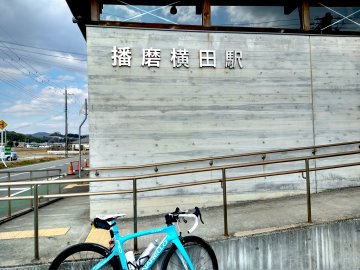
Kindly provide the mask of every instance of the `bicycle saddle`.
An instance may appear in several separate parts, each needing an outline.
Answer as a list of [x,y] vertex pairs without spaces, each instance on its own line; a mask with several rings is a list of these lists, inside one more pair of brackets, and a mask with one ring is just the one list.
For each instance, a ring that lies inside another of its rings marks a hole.
[[114,226],[115,224],[114,222],[112,225],[108,222],[110,221],[118,219],[117,218],[126,216],[126,214],[112,214],[114,215],[109,215],[103,216],[101,217],[97,216],[92,223],[92,226],[99,229],[109,230],[113,224]]
[[114,214],[103,216],[97,216],[95,217],[103,221],[108,221],[116,219],[122,217],[126,216],[126,214],[120,213],[118,214]]

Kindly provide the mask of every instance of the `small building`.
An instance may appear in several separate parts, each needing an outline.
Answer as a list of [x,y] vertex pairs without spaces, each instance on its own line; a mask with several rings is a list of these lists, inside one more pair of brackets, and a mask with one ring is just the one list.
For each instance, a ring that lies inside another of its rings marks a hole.
[[[87,136],[81,139],[81,150],[84,151],[89,151],[90,147],[89,146],[89,137]],[[70,143],[71,150],[75,151],[79,151],[79,140],[75,140]]]
[[[130,0],[125,2],[113,0],[94,0],[88,1],[66,0],[87,43],[88,61],[90,158],[92,167],[129,166],[283,148],[309,146],[358,140],[360,133],[360,65],[360,33],[358,25],[351,16],[359,9],[359,1],[335,0],[312,1],[256,0],[240,1],[226,0],[178,1],[170,8],[169,1],[159,0],[152,1]],[[239,194],[247,194],[250,199],[304,192],[302,175],[290,175],[277,180],[267,179],[233,182],[229,191],[228,200],[237,200]],[[359,167],[337,171],[335,176],[327,172],[317,172],[313,178],[317,189],[329,185],[335,188],[355,184],[351,179],[360,176]],[[124,195],[114,195],[111,200],[101,197],[91,197],[91,215],[118,210],[118,205],[132,209],[132,202]],[[117,11],[137,7],[136,17],[150,14],[140,7],[148,5],[155,6],[149,11],[163,8],[160,15],[168,22],[136,22],[110,15]],[[198,185],[190,190],[168,190],[143,196],[165,196],[180,197],[191,196],[196,200],[199,193],[211,203],[219,192],[219,187],[207,188]],[[90,184],[92,192],[133,188],[123,182],[94,183]],[[247,26],[216,25],[215,14],[228,15]],[[184,8],[188,8],[180,23],[172,23],[169,16]],[[263,12],[269,13],[267,26],[255,23],[264,18]],[[106,172],[102,176],[120,176],[121,172]],[[331,17],[325,13],[339,8],[336,15]],[[189,181],[194,179],[184,177],[173,181]],[[313,166],[326,165],[321,160]],[[209,172],[208,179],[213,179],[214,175]],[[261,170],[266,171],[265,165]]]

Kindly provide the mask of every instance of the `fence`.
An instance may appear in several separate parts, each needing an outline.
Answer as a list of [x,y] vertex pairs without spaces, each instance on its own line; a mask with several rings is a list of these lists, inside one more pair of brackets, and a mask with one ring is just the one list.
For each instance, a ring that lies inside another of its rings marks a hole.
[[[0,170],[0,175],[6,175],[0,178],[9,183],[13,181],[20,182],[28,178],[30,182],[36,180],[44,180],[47,182],[63,177],[61,173],[61,169],[45,169],[43,170],[18,170],[14,171],[4,170]],[[13,204],[12,200],[8,200],[8,203],[2,207],[0,205],[0,224],[16,217],[20,215],[28,212],[33,210],[33,200],[30,200],[28,203],[24,201],[18,201]],[[0,191],[1,192],[5,192],[5,196],[14,198],[20,194],[24,195],[33,196],[34,192],[33,186],[26,187],[22,186],[16,190],[12,189],[12,185],[8,185],[6,189]],[[58,184],[48,184],[42,186],[39,191],[39,194],[43,195],[47,195],[61,193],[61,186]],[[42,201],[39,206],[43,206],[50,202],[50,198],[45,201]]]
[[[50,182],[38,180],[17,182],[0,183],[0,187],[31,186],[33,191],[33,195],[27,196],[11,197],[9,196],[0,198],[0,201],[25,200],[32,200],[34,212],[35,260],[39,258],[38,223],[38,216],[39,200],[44,199],[62,198],[71,197],[122,194],[133,194],[134,232],[137,232],[137,225],[138,219],[137,208],[137,194],[141,192],[148,192],[157,190],[199,185],[205,185],[217,183],[221,184],[223,201],[224,236],[229,236],[227,209],[228,211],[227,192],[227,183],[232,181],[291,174],[302,174],[306,181],[307,217],[307,222],[312,222],[311,205],[310,178],[310,172],[323,170],[327,170],[360,165],[360,162],[343,163],[339,162],[336,164],[317,167],[311,167],[309,161],[313,160],[333,158],[360,154],[359,146],[360,141],[346,143],[322,145],[306,147],[267,151],[268,152],[256,152],[238,155],[234,155],[196,159],[144,165],[140,166],[133,166],[106,168],[96,168],[90,169],[98,176],[101,170],[137,169],[154,167],[154,173],[133,175],[118,177],[104,177],[81,179],[55,180],[51,181],[51,184],[63,185],[71,183],[85,183],[111,181],[132,181],[132,189],[116,190],[97,192],[73,193],[59,194],[39,194],[39,186],[50,184]],[[151,186],[144,188],[137,188],[138,181],[143,179],[158,178],[169,176],[197,173],[211,171],[221,171],[222,178],[216,179],[206,179],[199,181],[188,183],[181,183],[170,185]],[[245,168],[264,165],[293,163],[296,162],[303,162],[303,167],[298,169],[284,170],[273,172],[234,177],[227,177],[227,171],[233,169]],[[201,161],[209,161],[209,166],[190,169],[177,170],[162,172],[158,172],[159,166],[175,165]],[[212,161],[253,155],[261,155],[263,161],[238,163],[214,166]],[[302,150],[312,150],[311,155],[304,155],[306,156],[266,160],[266,155],[272,153],[281,153]],[[347,151],[339,150],[329,153],[321,154],[317,154],[317,150],[321,148],[343,147],[344,146],[356,147],[356,150]],[[135,238],[134,245],[134,249],[137,250],[137,242]]]

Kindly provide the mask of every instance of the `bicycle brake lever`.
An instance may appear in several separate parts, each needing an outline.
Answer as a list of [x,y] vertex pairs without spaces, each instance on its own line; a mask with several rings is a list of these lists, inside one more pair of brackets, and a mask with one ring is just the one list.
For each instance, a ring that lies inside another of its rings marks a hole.
[[203,222],[201,213],[199,214],[200,220],[202,223],[203,224],[205,223]]
[[199,217],[201,222],[202,222],[203,225],[204,223],[202,219],[202,216],[199,208],[197,207],[195,207],[195,213],[194,214],[198,217]]

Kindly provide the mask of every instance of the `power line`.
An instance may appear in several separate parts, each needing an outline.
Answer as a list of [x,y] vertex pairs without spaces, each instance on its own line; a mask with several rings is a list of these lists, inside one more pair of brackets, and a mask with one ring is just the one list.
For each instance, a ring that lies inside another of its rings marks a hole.
[[[58,63],[54,64],[54,62],[48,61],[44,59],[35,58],[30,56],[23,56],[23,58],[28,59],[31,61],[40,63],[45,64],[50,64],[59,68],[66,70],[80,72],[82,71],[82,69],[81,67],[77,68],[72,67],[67,65],[61,64],[63,63]],[[83,69],[86,69],[86,65],[85,67]]]
[[[7,60],[9,59],[3,58],[4,62],[5,61],[16,69],[20,71],[23,75],[28,76],[32,79],[37,83],[39,83],[47,87],[47,85],[45,85],[43,80],[39,80],[39,79],[42,75],[39,73],[36,74],[28,70],[20,61],[21,60],[18,55],[15,57],[19,58],[15,61],[10,55],[5,52],[5,56],[6,54],[10,59],[11,61]],[[19,66],[16,66],[15,63],[19,65]],[[0,49],[0,51],[4,51],[2,50]],[[27,72],[23,71],[26,70]],[[20,65],[21,68],[19,68]],[[59,87],[58,85],[57,87]]]
[[1,40],[0,41],[0,42],[15,45],[30,48],[41,50],[55,52],[65,53],[77,55],[86,56],[87,54],[75,52],[69,51],[58,50],[42,48],[43,47],[38,47],[34,46],[26,45],[20,43],[12,42]]
[[[21,66],[28,71],[30,76],[32,75],[33,79],[35,79],[37,81],[36,77],[38,76],[39,77],[43,76],[42,74],[38,72],[35,68],[24,60],[10,48],[9,47],[5,45],[5,46],[12,54],[16,56],[17,59],[17,63]],[[33,70],[33,72],[32,72],[25,66],[20,62],[23,62]],[[64,88],[49,80],[47,80],[47,81],[52,83],[53,84],[57,86],[55,87]],[[11,56],[10,58],[12,59]]]
[[[85,62],[87,61],[86,59],[82,59],[73,57],[68,57],[64,56],[54,55],[44,53],[36,52],[28,50],[17,48],[12,48],[15,50],[27,52],[34,54],[35,54],[51,57],[57,58],[66,59],[72,60]],[[8,48],[4,46],[0,46],[0,47],[4,48]]]

